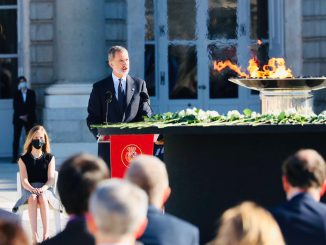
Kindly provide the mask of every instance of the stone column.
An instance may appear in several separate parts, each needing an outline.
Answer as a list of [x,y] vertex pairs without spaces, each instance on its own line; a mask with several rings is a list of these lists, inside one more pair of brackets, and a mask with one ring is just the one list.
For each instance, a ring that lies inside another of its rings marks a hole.
[[105,47],[105,37],[104,33],[105,29],[104,6],[104,0],[77,0],[58,0],[56,3],[56,56],[57,60],[56,65],[56,72],[59,83],[92,83],[105,75],[105,62],[106,58]]
[[127,46],[130,58],[130,74],[131,74],[137,77],[144,78],[144,67],[145,37],[145,0],[128,0],[127,3]]
[[284,21],[285,49],[285,53],[286,63],[291,65],[291,69],[296,76],[302,76],[302,66],[303,62],[302,49],[302,2],[297,0],[284,0]]
[[86,151],[95,154],[97,153],[97,145],[95,139],[90,133],[86,125],[87,107],[89,97],[93,83],[105,76],[106,72],[105,28],[104,5],[104,0],[59,0],[56,1],[55,22],[55,72],[56,80],[54,84],[46,89],[45,94],[44,124],[49,133],[52,140],[52,148],[59,164],[67,157],[77,152]]

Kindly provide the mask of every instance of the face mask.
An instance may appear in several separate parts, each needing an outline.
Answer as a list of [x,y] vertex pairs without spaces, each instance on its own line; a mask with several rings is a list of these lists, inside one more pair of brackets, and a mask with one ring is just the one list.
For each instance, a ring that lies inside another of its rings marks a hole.
[[41,149],[42,147],[45,143],[45,142],[39,139],[35,139],[33,140],[32,141],[32,146],[37,149]]
[[19,90],[24,89],[28,88],[27,87],[27,82],[21,82],[20,84],[19,82],[18,88]]

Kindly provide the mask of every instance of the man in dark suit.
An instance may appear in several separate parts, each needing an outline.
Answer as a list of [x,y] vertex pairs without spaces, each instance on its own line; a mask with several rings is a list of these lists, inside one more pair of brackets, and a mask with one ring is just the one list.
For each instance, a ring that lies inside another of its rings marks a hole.
[[283,175],[282,179],[283,185],[288,201],[282,205],[276,208],[271,210],[273,215],[280,227],[287,245],[308,245],[312,244],[317,245],[326,244],[326,205],[320,202],[320,197],[324,194],[326,187],[325,181],[326,177],[326,167],[324,159],[314,150],[308,149],[299,151],[284,162],[282,169]]
[[22,129],[24,127],[26,131],[26,135],[36,122],[36,99],[35,92],[32,90],[27,88],[27,81],[25,77],[22,76],[18,78],[18,89],[14,95],[13,100],[13,107],[14,111],[13,118],[14,131],[13,152],[13,156],[12,161],[13,163],[17,162],[18,155],[19,143],[20,138]]
[[86,215],[88,211],[88,202],[91,194],[95,189],[99,182],[109,177],[109,172],[105,163],[100,159],[87,154],[78,154],[66,160],[62,165],[59,172],[57,185],[61,201],[66,211],[70,216],[70,217],[65,229],[54,237],[43,242],[42,245],[69,245],[73,244],[84,245],[95,245],[95,238],[87,231]]
[[126,179],[137,185],[147,193],[149,198],[149,206],[147,215],[148,221],[148,225],[143,236],[140,237],[139,241],[146,245],[199,245],[199,229],[193,225],[174,216],[168,214],[163,211],[165,202],[166,202],[171,192],[168,181],[168,174],[164,163],[159,159],[153,156],[141,155],[133,159],[126,173]]
[[[112,74],[108,77],[94,84],[89,100],[88,109],[87,125],[95,137],[98,138],[98,134],[97,129],[91,127],[91,125],[96,124],[126,122],[134,122],[143,120],[143,116],[147,116],[151,115],[151,109],[149,105],[148,95],[145,81],[128,75],[129,71],[129,60],[128,51],[124,48],[120,46],[114,46],[110,48],[108,55],[108,63],[112,70]],[[107,163],[109,165],[110,160],[109,145],[110,144],[105,143],[99,144],[98,153]]]

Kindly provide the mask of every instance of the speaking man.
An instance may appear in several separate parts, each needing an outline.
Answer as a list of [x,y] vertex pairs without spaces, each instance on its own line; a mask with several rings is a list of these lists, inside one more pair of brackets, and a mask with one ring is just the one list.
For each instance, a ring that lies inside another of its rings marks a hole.
[[[94,84],[89,100],[88,109],[87,125],[94,136],[98,139],[98,132],[96,128],[91,128],[91,125],[96,124],[126,122],[131,122],[142,121],[144,116],[150,116],[152,112],[149,103],[150,103],[145,81],[134,77],[129,76],[129,57],[128,52],[124,47],[118,46],[112,46],[108,53],[108,64],[112,69],[112,74],[106,78]],[[103,158],[110,168],[110,148],[108,143],[100,143],[98,149],[98,155]]]

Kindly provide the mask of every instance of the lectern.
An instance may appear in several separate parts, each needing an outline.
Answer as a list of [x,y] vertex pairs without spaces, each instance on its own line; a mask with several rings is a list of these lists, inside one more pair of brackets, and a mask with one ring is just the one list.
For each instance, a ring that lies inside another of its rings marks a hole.
[[123,178],[125,172],[133,158],[139,155],[143,154],[152,155],[153,151],[154,134],[126,134],[122,135],[101,135],[99,143],[110,143],[110,151],[106,153],[111,155],[110,156],[111,177],[116,178]]

